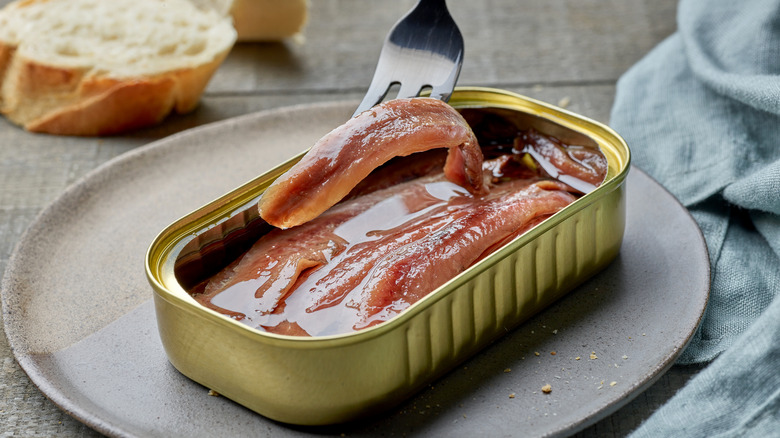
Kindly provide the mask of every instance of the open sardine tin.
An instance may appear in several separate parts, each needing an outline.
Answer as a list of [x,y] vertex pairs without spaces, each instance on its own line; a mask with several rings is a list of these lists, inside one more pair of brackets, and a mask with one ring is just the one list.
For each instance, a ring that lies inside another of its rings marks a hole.
[[449,103],[458,109],[475,108],[498,112],[522,129],[531,128],[569,144],[598,146],[608,161],[607,177],[602,185],[461,273],[389,321],[360,331],[323,337],[298,337],[278,335],[257,330],[198,304],[185,289],[241,254],[270,227],[259,217],[255,205],[264,190],[302,156],[296,157],[184,217],[162,231],[149,248],[146,260],[146,273],[153,288],[160,337],[172,366],[193,380],[273,420],[300,425],[320,425],[344,422],[389,408],[408,397],[525,320],[534,315],[610,263],[620,250],[625,224],[625,183],[631,155],[625,142],[607,126],[553,106],[505,91],[481,88],[457,88]]

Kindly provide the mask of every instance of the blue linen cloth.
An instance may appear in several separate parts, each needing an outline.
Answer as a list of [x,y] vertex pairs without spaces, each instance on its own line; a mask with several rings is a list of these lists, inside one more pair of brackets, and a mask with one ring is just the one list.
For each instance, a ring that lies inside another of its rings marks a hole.
[[701,227],[707,243],[712,267],[711,297],[701,325],[677,364],[711,363],[633,434],[638,437],[673,436],[780,436],[780,216],[780,0],[680,0],[677,13],[678,31],[661,43],[619,80],[610,124],[626,139],[632,150],[633,163],[649,173],[685,205]]

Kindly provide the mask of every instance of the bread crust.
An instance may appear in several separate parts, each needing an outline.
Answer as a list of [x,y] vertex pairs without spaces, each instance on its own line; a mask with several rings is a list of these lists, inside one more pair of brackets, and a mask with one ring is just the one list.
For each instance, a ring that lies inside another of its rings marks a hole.
[[233,18],[233,24],[237,31],[239,41],[273,41],[295,36],[300,34],[308,19],[308,0],[233,0],[230,12]]
[[64,135],[79,135],[88,136],[109,135],[158,123],[172,111],[174,82],[168,78],[158,80],[130,81],[118,82],[114,87],[101,94],[33,120],[24,125],[28,131]]
[[196,68],[177,71],[155,77],[117,80],[109,78],[90,77],[81,82],[78,97],[74,103],[24,123],[25,129],[35,132],[63,135],[98,136],[115,134],[157,124],[173,112],[184,114],[196,108],[200,97],[212,74],[222,61],[224,55],[210,63]]
[[[184,68],[177,68],[162,72],[124,76],[89,65],[78,67],[56,65],[31,56],[17,46],[0,40],[0,110],[8,119],[30,131],[60,135],[91,136],[116,134],[158,123],[171,113],[187,113],[195,108],[206,85],[231,48],[235,39],[234,33],[227,46],[208,61]],[[49,0],[24,0],[11,6],[17,7]]]
[[239,42],[279,41],[288,38],[298,38],[302,36],[302,31],[308,20],[308,12],[310,0],[189,0],[202,10],[212,10],[219,14],[231,16],[236,30]]

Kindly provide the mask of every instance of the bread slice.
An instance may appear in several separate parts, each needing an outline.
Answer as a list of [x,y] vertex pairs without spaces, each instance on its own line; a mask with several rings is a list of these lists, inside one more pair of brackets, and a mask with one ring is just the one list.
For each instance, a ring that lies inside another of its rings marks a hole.
[[212,11],[200,10],[187,0],[19,0],[0,10],[0,111],[12,121],[31,131],[67,135],[100,135],[113,134],[157,123],[172,112],[184,113],[194,109],[209,80],[236,40],[236,33],[229,18]]
[[276,41],[292,37],[300,37],[303,29],[308,19],[309,0],[190,0],[202,9],[210,9],[222,14],[231,16],[238,35],[238,42]]

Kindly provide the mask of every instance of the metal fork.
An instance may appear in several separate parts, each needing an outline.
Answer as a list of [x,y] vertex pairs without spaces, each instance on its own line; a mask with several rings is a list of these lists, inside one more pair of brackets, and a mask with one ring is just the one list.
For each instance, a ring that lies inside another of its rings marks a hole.
[[430,96],[448,102],[462,67],[464,41],[459,29],[448,11],[445,0],[419,0],[416,6],[396,23],[386,38],[381,51],[373,79],[363,100],[352,117],[381,102],[387,94],[391,86],[401,84],[397,97],[417,97],[423,89],[431,88]]

